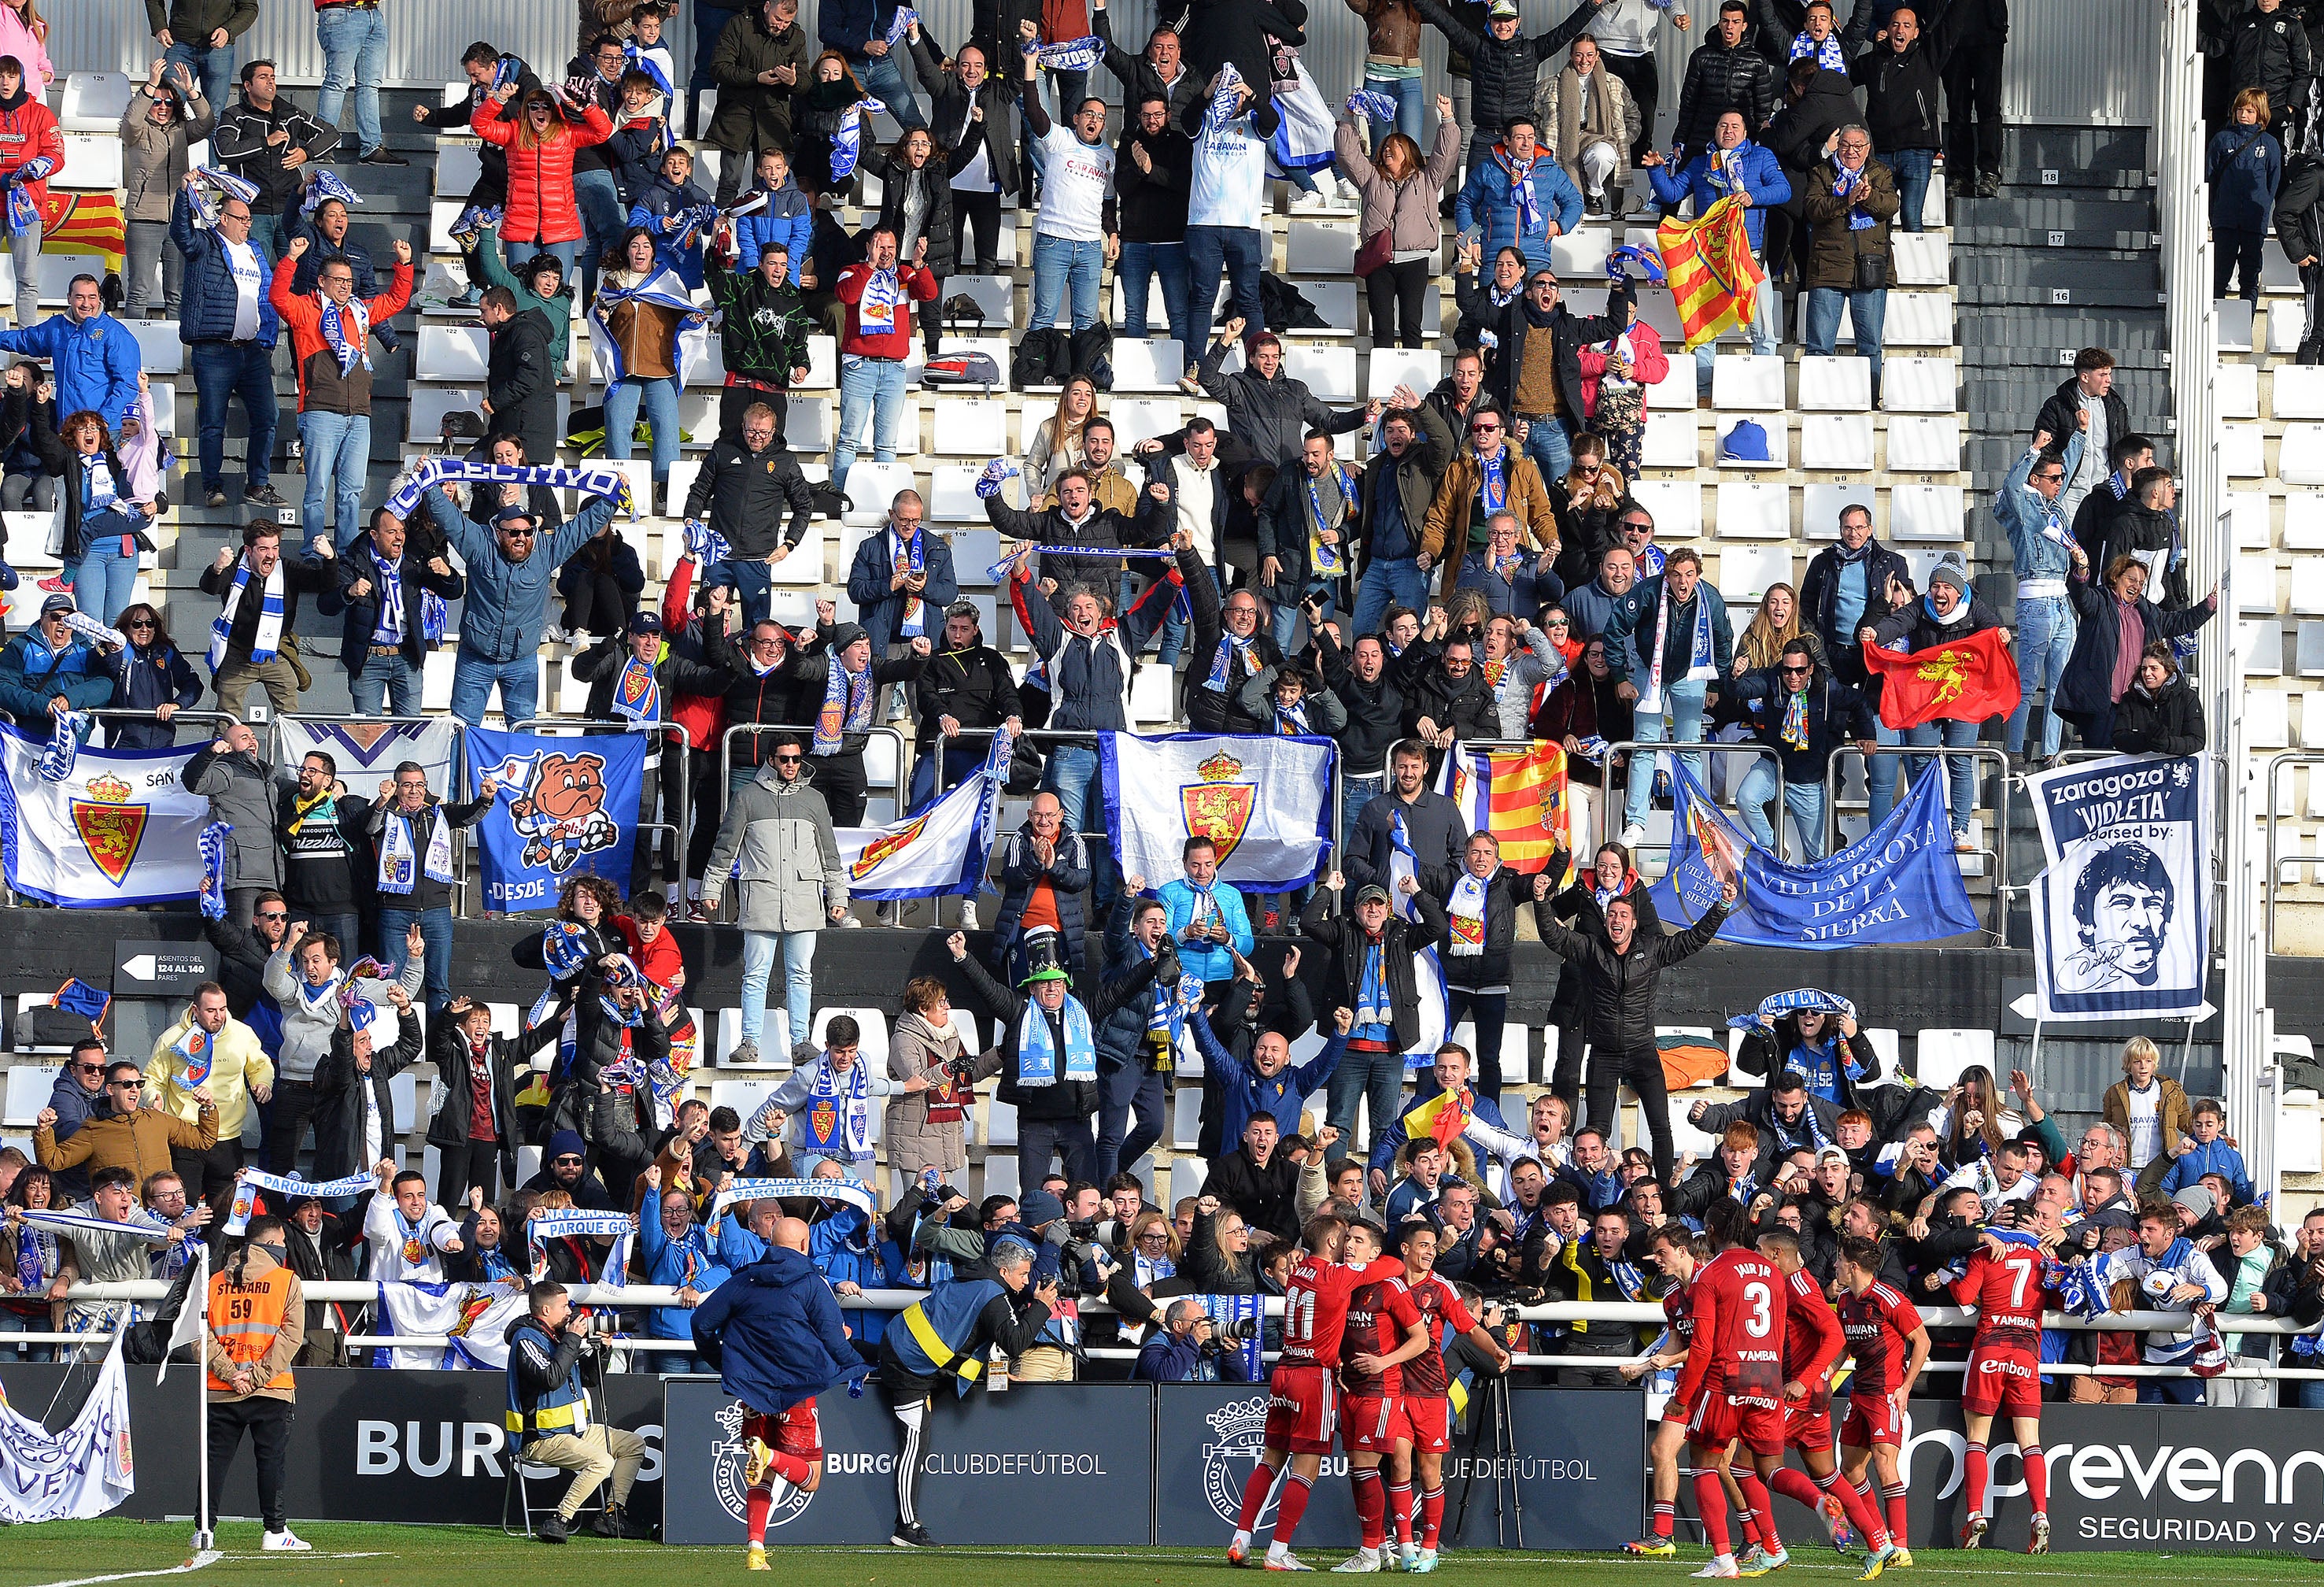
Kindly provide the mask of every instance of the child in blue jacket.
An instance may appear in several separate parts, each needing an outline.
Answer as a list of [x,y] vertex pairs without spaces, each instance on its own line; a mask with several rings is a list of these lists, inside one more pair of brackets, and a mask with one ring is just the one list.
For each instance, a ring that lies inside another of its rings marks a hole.
[[2172,1151],[2176,1159],[2163,1179],[2162,1191],[2167,1196],[2199,1184],[2205,1174],[2217,1173],[2227,1180],[2239,1204],[2251,1202],[2254,1187],[2246,1165],[2237,1149],[2224,1139],[2225,1110],[2222,1102],[2208,1098],[2197,1101],[2192,1107],[2191,1139],[2182,1140]]

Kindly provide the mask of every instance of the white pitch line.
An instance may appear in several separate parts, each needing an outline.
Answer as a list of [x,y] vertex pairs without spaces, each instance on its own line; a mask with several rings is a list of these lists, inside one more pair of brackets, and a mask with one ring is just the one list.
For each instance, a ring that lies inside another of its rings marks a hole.
[[161,1569],[101,1575],[42,1584],[41,1587],[92,1587],[96,1584],[188,1573],[217,1563],[226,1556],[218,1550],[205,1550],[180,1564]]

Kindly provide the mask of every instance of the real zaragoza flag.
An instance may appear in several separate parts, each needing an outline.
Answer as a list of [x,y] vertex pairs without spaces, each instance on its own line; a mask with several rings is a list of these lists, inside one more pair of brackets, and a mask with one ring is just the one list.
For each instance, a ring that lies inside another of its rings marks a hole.
[[1692,223],[1674,217],[1663,219],[1656,230],[1657,245],[1690,350],[1709,342],[1728,328],[1750,325],[1756,314],[1756,290],[1765,273],[1749,247],[1745,208],[1731,195],[1720,200]]
[[42,206],[42,253],[98,254],[106,257],[111,269],[120,271],[125,254],[125,223],[118,197],[111,192],[68,192],[51,189]]
[[1014,736],[1004,728],[996,732],[984,767],[961,785],[945,792],[915,816],[875,828],[837,828],[834,835],[853,898],[880,900],[974,893],[982,884],[997,815],[998,798],[1012,752]]
[[39,770],[42,745],[0,724],[0,757],[5,757],[5,776],[0,776],[0,859],[13,890],[60,908],[118,908],[195,898],[205,876],[198,837],[209,820],[208,800],[185,791],[180,780],[195,747],[142,751],[83,749],[62,781],[49,781]]
[[1489,832],[1499,841],[1502,864],[1528,875],[1544,871],[1568,832],[1567,771],[1563,747],[1544,742],[1527,750],[1473,750],[1455,743],[1440,769],[1437,791],[1452,799],[1473,832]]
[[1333,740],[1316,736],[1252,736],[1183,734],[1144,738],[1123,732],[1098,735],[1107,831],[1122,873],[1162,880],[1181,874],[1184,844],[1191,835],[1207,835],[1217,846],[1220,879],[1250,890],[1294,890],[1315,881],[1331,846]]

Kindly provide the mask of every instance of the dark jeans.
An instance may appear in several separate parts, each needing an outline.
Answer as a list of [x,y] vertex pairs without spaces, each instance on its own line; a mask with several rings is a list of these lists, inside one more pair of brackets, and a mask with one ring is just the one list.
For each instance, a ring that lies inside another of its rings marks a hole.
[[321,913],[294,906],[290,910],[291,923],[306,922],[309,927],[309,936],[327,935],[335,938],[340,948],[339,963],[347,964],[361,956],[360,917],[355,913]]
[[691,827],[687,844],[686,874],[697,879],[703,874],[722,817],[725,793],[718,752],[715,750],[696,750],[689,747],[686,752],[686,774],[688,780],[688,816]]
[[729,385],[722,389],[719,413],[719,439],[739,442],[742,435],[744,416],[751,406],[764,403],[774,414],[776,434],[784,435],[788,419],[788,391],[768,392],[752,386]]
[[1392,328],[1395,346],[1416,350],[1423,346],[1424,296],[1434,274],[1434,261],[1416,260],[1407,262],[1384,263],[1365,279],[1370,300],[1371,333],[1374,346],[1389,346]]
[[2206,1404],[2205,1383],[2202,1379],[2189,1378],[2143,1378],[2138,1380],[2138,1401],[2143,1404],[2164,1404],[2179,1406],[2196,1406]]
[[2260,297],[2264,232],[2218,226],[2214,228],[2215,254],[2213,297],[2227,297],[2231,278],[2240,267],[2243,297],[2255,304]]
[[1327,1121],[1340,1131],[1340,1139],[1326,1154],[1333,1162],[1349,1154],[1355,1143],[1355,1121],[1359,1104],[1369,1101],[1368,1143],[1377,1143],[1401,1112],[1401,1088],[1406,1069],[1399,1053],[1360,1053],[1349,1051],[1333,1074],[1328,1089]]
[[295,1408],[290,1401],[255,1395],[241,1400],[211,1400],[208,1407],[208,1490],[213,1513],[204,1518],[205,1528],[216,1528],[215,1508],[245,1429],[251,1436],[256,1464],[257,1488],[264,1528],[274,1533],[288,1529],[282,1490]]
[[224,1211],[232,1205],[237,1175],[244,1165],[244,1153],[240,1137],[220,1140],[205,1151],[172,1147],[171,1150],[171,1167],[182,1183],[189,1204],[206,1201],[219,1214],[204,1231],[205,1236],[214,1246],[223,1240]]
[[2001,113],[2003,49],[1997,43],[1956,50],[1944,69],[1949,170],[1956,180],[1973,171],[1997,174],[2002,163]]
[[867,798],[868,781],[862,751],[844,751],[829,757],[816,756],[813,762],[816,789],[824,794],[834,827],[861,826]]
[[244,405],[248,429],[244,457],[246,494],[263,488],[270,480],[269,460],[279,412],[273,384],[271,351],[254,343],[196,343],[189,347],[198,394],[198,456],[201,486],[206,490],[223,490],[225,443],[229,401],[238,397]]
[[270,1173],[287,1175],[297,1171],[297,1155],[309,1121],[317,1108],[316,1090],[311,1082],[277,1077],[267,1120],[263,1150],[265,1167]]
[[1053,1154],[1062,1160],[1063,1170],[1069,1180],[1097,1180],[1095,1148],[1088,1118],[1057,1121],[1028,1121],[1019,1117],[1018,1155],[1020,1186],[1036,1186],[1048,1172]]
[[[1474,1018],[1476,1030],[1473,1070],[1477,1093],[1499,1103],[1503,1084],[1501,1053],[1508,1006],[1508,994],[1472,992],[1457,987],[1447,988],[1447,1034],[1465,1018]],[[1432,1070],[1424,1076],[1424,1084],[1433,1088],[1434,1075]]]
[[1108,1059],[1100,1058],[1101,1104],[1095,1146],[1096,1168],[1092,1179],[1102,1186],[1124,1167],[1133,1167],[1160,1139],[1169,1107],[1164,1076],[1145,1072],[1141,1053],[1117,1067],[1108,1067]]
[[1612,1141],[1618,1087],[1626,1082],[1637,1093],[1652,1139],[1657,1179],[1669,1183],[1674,1162],[1674,1137],[1668,1113],[1665,1081],[1658,1049],[1651,1046],[1622,1052],[1593,1047],[1590,1066],[1590,1124]]
[[448,1000],[454,926],[450,907],[440,906],[420,910],[399,907],[382,907],[376,927],[378,958],[400,970],[406,961],[404,939],[411,924],[418,923],[423,937],[424,974],[423,992],[430,1020],[440,1015]]
[[448,1210],[465,1206],[468,1190],[480,1187],[487,1205],[495,1204],[500,1149],[497,1141],[471,1140],[456,1147],[438,1147],[439,1169],[438,1203]]
[[586,569],[564,605],[564,627],[571,633],[605,637],[624,632],[633,602],[611,573]]
[[980,193],[955,188],[952,195],[955,235],[955,269],[978,273],[998,272],[998,242],[1002,197],[998,190]]

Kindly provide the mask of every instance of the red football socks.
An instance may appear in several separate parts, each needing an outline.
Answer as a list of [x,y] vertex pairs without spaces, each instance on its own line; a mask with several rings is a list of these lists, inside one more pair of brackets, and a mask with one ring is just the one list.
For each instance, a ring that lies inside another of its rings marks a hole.
[[764,1545],[771,1503],[771,1493],[769,1488],[762,1484],[752,1487],[746,1491],[746,1520],[748,1543],[755,1547]]
[[1286,1479],[1278,1503],[1277,1518],[1271,1540],[1276,1545],[1287,1547],[1296,1532],[1310,1498],[1312,1480],[1295,1472]]
[[1421,1545],[1424,1550],[1434,1550],[1438,1545],[1445,1501],[1444,1490],[1441,1485],[1425,1491],[1421,1498]]
[[1848,1521],[1862,1536],[1868,1550],[1876,1552],[1887,1545],[1889,1538],[1878,1509],[1835,1471],[1813,1481],[1816,1487],[1838,1500]]
[[1260,1462],[1246,1481],[1237,1530],[1248,1535],[1255,1532],[1266,1500],[1272,1489],[1277,1473],[1273,1468]]
[[1988,1482],[1988,1457],[1987,1445],[1981,1442],[1969,1442],[1966,1448],[1964,1502],[1964,1517],[1973,1517],[1985,1512]]
[[1783,1545],[1774,1519],[1771,1499],[1766,1485],[1755,1472],[1738,1469],[1735,1473],[1737,1484],[1757,1524],[1759,1545],[1770,1554],[1783,1552]]
[[1386,1531],[1386,1499],[1377,1468],[1352,1468],[1350,1473],[1355,1505],[1360,1522],[1361,1546],[1377,1552],[1384,1545]]
[[1706,1540],[1714,1555],[1727,1555],[1732,1552],[1727,1519],[1729,1507],[1725,1489],[1716,1470],[1701,1470],[1693,1477],[1699,1514],[1704,1527]]
[[1667,1540],[1674,1536],[1675,1511],[1675,1502],[1656,1501],[1653,1507],[1652,1535],[1658,1538]]
[[2048,1487],[2045,1458],[2040,1446],[2026,1446],[2021,1452],[2031,1506],[2036,1515],[2045,1515]]
[[1766,1482],[1776,1495],[1790,1499],[1812,1510],[1817,1509],[1821,1502],[1821,1495],[1816,1485],[1803,1473],[1785,1465],[1778,1469]]

